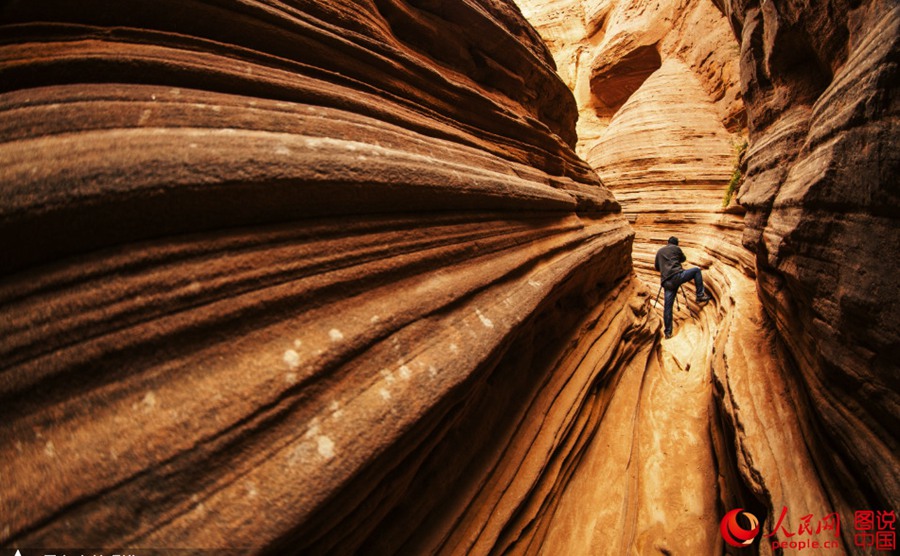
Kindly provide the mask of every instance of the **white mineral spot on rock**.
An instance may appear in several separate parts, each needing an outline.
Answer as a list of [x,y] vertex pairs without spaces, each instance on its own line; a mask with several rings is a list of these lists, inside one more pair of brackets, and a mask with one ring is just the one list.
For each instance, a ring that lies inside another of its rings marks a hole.
[[17,441],[16,444],[17,451],[20,453],[23,453],[24,451],[24,445],[22,441]]
[[340,341],[344,339],[344,336],[340,330],[336,329],[331,329],[329,332],[329,336],[332,341],[336,342]]
[[317,450],[320,456],[327,460],[329,460],[333,458],[335,454],[334,451],[334,443],[331,439],[326,436],[322,435],[322,436],[317,437]]
[[320,430],[319,417],[314,417],[310,422],[307,432],[305,434],[305,438],[310,438],[319,434]]
[[291,370],[297,369],[300,364],[300,355],[294,350],[290,349],[285,351],[283,358],[284,361],[288,366]]
[[358,157],[357,155],[357,160],[362,161],[366,161],[367,159],[367,157],[363,155],[359,155]]
[[386,369],[381,369],[381,373],[383,377],[389,384],[394,382],[395,380],[393,374],[390,370]]
[[459,349],[457,345],[455,343],[451,343],[449,347],[450,351],[455,354],[458,353]]
[[199,147],[200,146],[196,143],[190,143],[189,146],[189,148],[195,149]]
[[141,126],[145,124],[149,119],[152,114],[152,110],[150,109],[145,109],[142,113],[138,121],[138,125]]
[[248,496],[251,498],[254,498],[258,496],[258,491],[255,484],[249,482],[246,486]]
[[381,388],[380,393],[381,397],[386,401],[391,399],[391,394],[387,389]]
[[493,328],[494,326],[492,321],[482,314],[480,310],[476,309],[476,314],[483,325],[487,328]]
[[371,317],[370,322],[374,324],[375,323],[379,322],[380,318],[378,315],[375,315]]
[[399,368],[399,373],[401,378],[405,380],[409,380],[411,376],[411,371],[409,367],[405,365],[404,365]]
[[432,377],[436,377],[437,375],[437,369],[433,365],[428,367],[428,371],[430,376]]
[[332,417],[335,419],[340,419],[343,415],[343,411],[338,401],[333,401],[330,406],[330,410],[332,411]]
[[55,447],[52,441],[48,441],[45,446],[45,447],[44,451],[46,455],[50,457],[54,457],[56,456]]
[[528,283],[531,286],[535,288],[537,288],[541,286],[542,285],[540,282],[533,280],[529,280]]
[[152,408],[156,407],[157,403],[157,399],[154,392],[151,391],[146,394],[142,400],[142,404],[146,410],[152,409]]
[[181,94],[181,90],[178,88],[172,88],[171,90],[170,88],[170,93],[175,96],[179,96]]
[[297,373],[291,372],[285,374],[285,382],[290,385],[295,385],[298,381],[298,377]]
[[294,346],[294,347],[298,349],[302,347],[302,341],[299,339],[295,339],[293,344]]
[[290,149],[288,147],[281,145],[282,146],[278,146],[275,150],[275,153],[279,155],[291,155],[292,153]]

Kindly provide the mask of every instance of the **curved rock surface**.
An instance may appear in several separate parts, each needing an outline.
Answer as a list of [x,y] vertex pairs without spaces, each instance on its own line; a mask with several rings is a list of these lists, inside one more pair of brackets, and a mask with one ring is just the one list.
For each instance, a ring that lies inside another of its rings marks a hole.
[[725,19],[712,3],[692,0],[686,1],[670,0],[659,2],[590,0],[516,0],[544,39],[553,54],[561,76],[573,91],[579,106],[578,134],[580,154],[596,168],[603,167],[587,155],[614,115],[647,78],[659,68],[664,60],[679,60],[691,69],[705,93],[699,98],[711,100],[719,119],[730,132],[739,133],[745,126],[739,74],[738,47]]
[[[782,506],[795,526],[800,515],[897,508],[898,337],[896,260],[885,253],[897,240],[897,61],[900,9],[891,1],[829,2],[824,10],[798,2],[604,1],[527,2],[523,9],[547,41],[548,49],[511,3],[499,0],[232,1],[125,3],[12,0],[0,6],[0,475],[0,545],[9,546],[241,547],[265,553],[723,553],[717,522],[727,508],[746,507],[772,532]],[[679,235],[691,264],[700,264],[715,301],[702,309],[689,301],[676,312],[676,337],[661,341],[652,256],[669,235]],[[724,190],[737,163],[746,177],[735,202],[722,208]],[[733,149],[746,133],[751,142],[741,162]],[[842,549],[853,552],[853,528],[844,526]],[[772,553],[765,542],[749,550]]]
[[630,274],[631,229],[595,173],[573,153],[576,107],[543,44],[511,3],[489,0],[452,2],[338,1],[222,1],[134,3],[6,1],[0,9],[0,383],[0,544],[7,546],[246,547],[274,552],[502,551],[514,546],[566,481],[600,413],[597,388],[612,381],[638,344],[650,341],[646,304]]
[[[563,552],[602,552],[610,546],[673,553],[721,553],[715,539],[685,536],[675,513],[707,519],[704,508],[748,508],[766,521],[761,528],[787,541],[775,524],[784,506],[793,525],[808,513],[819,519],[835,511],[850,520],[855,510],[894,509],[898,503],[897,395],[898,363],[894,300],[883,292],[898,291],[898,271],[885,246],[897,244],[896,158],[897,132],[897,3],[875,1],[812,7],[800,2],[720,2],[720,14],[702,2],[549,2],[522,0],[523,10],[546,40],[579,104],[579,152],[595,167],[635,227],[634,268],[653,293],[659,287],[652,256],[671,234],[679,237],[691,264],[700,265],[716,300],[700,313],[692,303],[676,313],[676,333],[617,396],[628,398],[601,425],[598,438],[632,437],[632,443],[608,441],[584,467],[617,480],[600,484],[578,475],[547,540]],[[711,485],[709,463],[715,464],[716,488],[674,502],[644,490],[646,484],[679,493],[678,485]],[[735,202],[721,208],[727,183],[738,168],[745,179]],[[701,440],[698,454],[678,451],[675,431]],[[852,526],[841,529],[843,550],[856,551]],[[660,380],[682,389],[674,399],[651,386]],[[663,472],[632,464],[636,455],[658,462]],[[689,369],[707,386],[694,394],[693,379],[675,371]],[[600,519],[578,504],[585,497],[608,518]],[[638,433],[643,422],[676,424]],[[741,158],[735,150],[747,132],[750,146]],[[764,542],[757,550],[772,553]]]
[[800,409],[800,431],[811,449],[830,504],[845,515],[857,509],[895,509],[900,501],[900,473],[898,437],[900,360],[900,329],[895,292],[900,290],[900,270],[891,250],[900,243],[900,203],[897,188],[900,101],[897,58],[900,44],[900,7],[896,2],[872,0],[864,2],[829,2],[827,7],[812,7],[800,2],[750,4],[722,3],[741,38],[741,66],[752,141],[747,158],[747,175],[737,200],[748,210],[742,243],[756,253],[759,295],[793,364],[789,391]]

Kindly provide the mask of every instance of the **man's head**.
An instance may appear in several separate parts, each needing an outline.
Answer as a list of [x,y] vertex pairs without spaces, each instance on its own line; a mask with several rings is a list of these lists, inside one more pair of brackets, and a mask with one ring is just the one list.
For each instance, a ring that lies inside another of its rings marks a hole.
[[673,245],[678,245],[678,238],[674,236],[673,236],[668,239],[668,244]]

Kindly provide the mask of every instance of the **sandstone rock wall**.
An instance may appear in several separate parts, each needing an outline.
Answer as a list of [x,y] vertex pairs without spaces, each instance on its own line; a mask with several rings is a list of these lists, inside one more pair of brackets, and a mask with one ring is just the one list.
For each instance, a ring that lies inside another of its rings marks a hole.
[[[838,512],[846,519],[859,509],[890,509],[897,506],[897,340],[893,291],[898,291],[895,257],[885,256],[898,241],[896,190],[897,6],[889,2],[829,3],[825,6],[796,2],[719,2],[719,13],[707,2],[546,2],[523,0],[524,10],[545,38],[579,104],[579,150],[615,194],[635,228],[634,268],[654,293],[658,285],[652,256],[670,234],[680,237],[690,264],[701,265],[716,306],[676,313],[676,336],[657,351],[661,365],[648,364],[627,401],[600,426],[599,438],[641,422],[670,422],[671,416],[643,408],[644,404],[673,405],[693,424],[682,435],[704,438],[691,458],[671,447],[668,433],[655,429],[652,443],[633,433],[631,446],[601,449],[583,466],[618,479],[592,487],[591,477],[573,478],[573,493],[565,495],[548,541],[561,550],[589,551],[612,545],[678,553],[709,553],[715,539],[686,538],[673,514],[681,510],[702,520],[711,501],[700,494],[667,506],[639,486],[649,483],[668,489],[658,473],[631,465],[635,453],[657,460],[686,485],[710,485],[701,461],[704,450],[713,452],[719,508],[745,507],[764,518],[763,531],[772,532],[783,507],[790,508],[789,520]],[[593,503],[609,516],[627,515],[609,531],[578,505],[575,486],[599,489]],[[685,389],[694,405],[667,399],[648,386],[660,378]],[[722,209],[725,188],[737,168],[745,181],[735,201]],[[703,373],[711,388],[689,395],[691,381],[670,368]],[[854,551],[853,529],[843,528],[842,547]],[[735,148],[749,138],[746,154],[739,158]],[[692,419],[709,408],[708,421]]]
[[518,0],[524,13],[539,31],[553,54],[562,77],[573,91],[579,106],[578,136],[580,154],[596,168],[603,168],[602,164],[591,159],[588,153],[612,118],[642,83],[668,59],[680,60],[691,69],[705,93],[701,98],[710,100],[723,125],[731,132],[740,133],[745,127],[743,107],[740,98],[738,47],[725,20],[712,3],[693,0],[673,0],[660,2],[588,0]]
[[645,295],[630,277],[632,231],[594,172],[573,153],[576,107],[543,44],[510,3],[499,1],[316,1],[4,2],[0,12],[0,473],[0,545],[87,546],[246,547],[274,552],[491,551],[513,547],[566,483],[601,412],[603,396],[638,346],[651,341]]
[[893,250],[900,242],[900,214],[897,191],[898,154],[898,44],[900,40],[900,5],[873,0],[864,2],[831,2],[815,7],[799,2],[721,3],[741,39],[741,68],[751,136],[746,180],[738,198],[748,211],[742,243],[755,252],[760,296],[796,369],[790,391],[802,409],[801,432],[811,448],[831,504],[841,510],[896,508],[900,499],[897,429],[900,328],[895,294],[900,288],[900,275]]

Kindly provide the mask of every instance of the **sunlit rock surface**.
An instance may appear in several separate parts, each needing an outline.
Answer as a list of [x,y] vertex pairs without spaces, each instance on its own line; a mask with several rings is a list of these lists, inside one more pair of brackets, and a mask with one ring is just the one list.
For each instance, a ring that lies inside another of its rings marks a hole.
[[[545,541],[559,552],[608,553],[667,551],[674,554],[722,552],[721,540],[703,535],[726,510],[742,506],[764,519],[763,532],[772,532],[784,506],[793,525],[809,513],[819,520],[835,511],[849,520],[855,510],[891,509],[897,507],[898,326],[895,321],[898,268],[890,246],[899,245],[897,215],[897,5],[889,2],[829,3],[827,7],[774,2],[714,6],[705,2],[550,2],[520,0],[523,10],[546,40],[579,104],[579,152],[595,167],[635,227],[634,267],[654,296],[659,283],[652,256],[671,234],[679,237],[691,264],[699,265],[716,300],[700,312],[691,302],[693,287],[687,285],[688,309],[676,310],[676,334],[649,357],[646,367],[625,372],[610,409],[597,432],[603,447],[595,447],[562,499]],[[737,169],[746,181],[725,209],[725,189]],[[842,549],[855,551],[852,527],[842,528]],[[680,517],[691,515],[699,526],[688,536]],[[701,439],[689,454],[677,448],[697,437]],[[771,540],[787,540],[780,529]],[[768,542],[757,550],[772,553]],[[661,379],[664,392],[651,386]]]
[[492,0],[407,3],[399,1],[183,2],[27,2],[5,2],[0,9],[0,390],[0,545],[9,546],[247,547],[275,552],[490,552],[522,547],[577,468],[622,369],[652,343],[657,325],[647,311],[648,295],[631,274],[631,229],[597,176],[573,151],[577,108],[543,44],[511,3]]
[[552,52],[561,76],[573,91],[579,106],[578,136],[580,153],[596,168],[603,166],[590,158],[588,153],[612,118],[643,82],[661,66],[663,59],[677,59],[690,67],[704,92],[700,99],[711,101],[719,120],[732,132],[739,132],[743,127],[744,112],[740,97],[738,46],[725,19],[711,2],[698,1],[676,2],[671,0],[659,2],[594,0],[517,0],[525,15],[538,30]]

